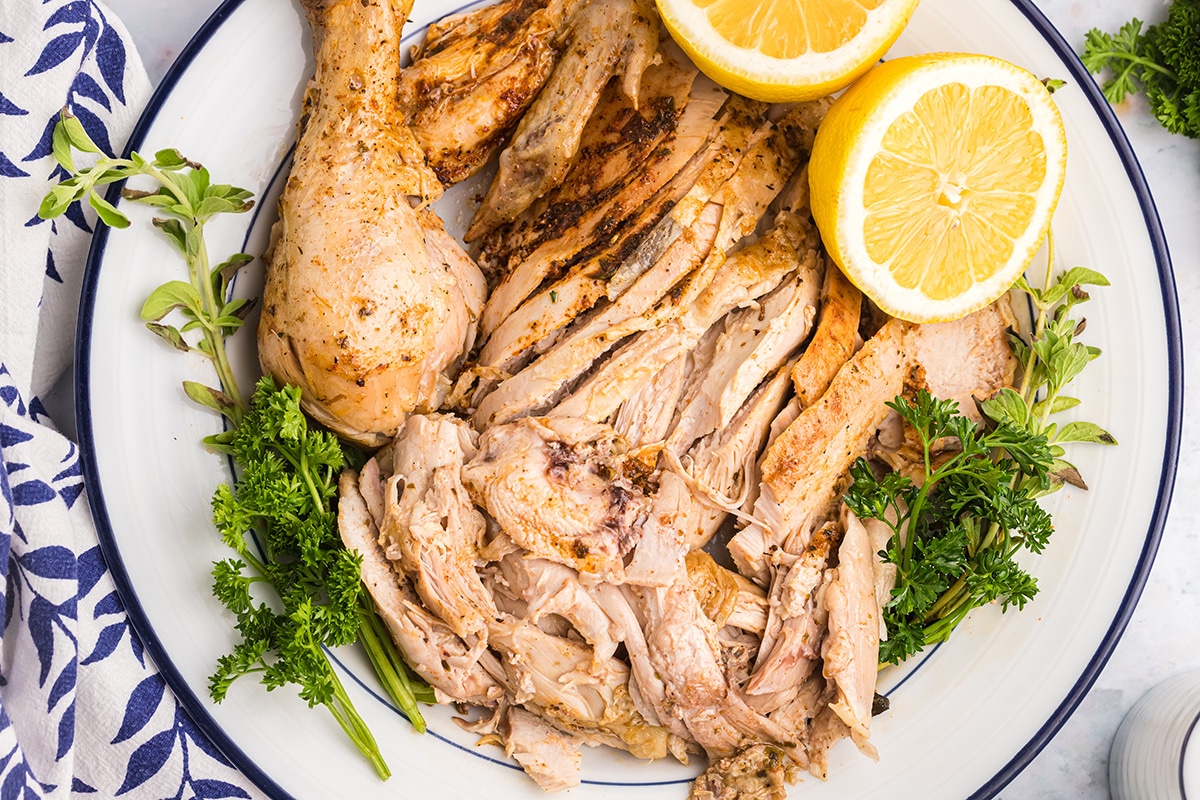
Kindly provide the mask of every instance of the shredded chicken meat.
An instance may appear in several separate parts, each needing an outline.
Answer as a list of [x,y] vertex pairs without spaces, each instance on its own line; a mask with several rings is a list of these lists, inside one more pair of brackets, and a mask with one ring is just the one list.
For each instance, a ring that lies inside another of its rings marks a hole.
[[[879,650],[896,569],[879,557],[892,531],[878,520],[859,521],[841,502],[853,461],[866,455],[882,468],[911,469],[914,443],[886,402],[921,389],[958,401],[964,413],[1013,381],[1016,365],[1007,339],[1013,316],[1004,300],[955,322],[920,326],[888,318],[866,300],[825,255],[808,207],[807,159],[828,100],[777,108],[731,94],[708,80],[662,32],[652,4],[640,0],[508,0],[436,23],[408,67],[380,84],[399,89],[404,167],[421,178],[419,195],[431,196],[429,170],[448,186],[498,158],[498,170],[470,228],[471,257],[429,210],[399,203],[424,259],[467,309],[442,327],[454,351],[438,361],[414,413],[391,425],[388,445],[340,483],[339,524],[344,544],[362,554],[362,577],[401,653],[443,702],[483,707],[465,726],[515,760],[547,792],[579,785],[584,744],[613,746],[641,759],[708,759],[691,792],[699,800],[781,799],[802,770],[825,778],[831,748],[845,738],[868,756]],[[457,371],[441,374],[462,351]]]

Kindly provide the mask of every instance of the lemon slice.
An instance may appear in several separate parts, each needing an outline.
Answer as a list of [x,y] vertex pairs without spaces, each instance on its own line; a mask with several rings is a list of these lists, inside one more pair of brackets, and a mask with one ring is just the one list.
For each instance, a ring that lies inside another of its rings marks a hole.
[[1046,87],[1031,73],[1013,64],[987,56],[942,53],[894,59],[871,70],[836,101],[818,130],[810,164],[811,206],[827,250],[849,279],[887,313],[918,323],[959,318],[1001,297],[1024,271],[1044,240],[1064,182],[1067,147],[1062,119]]
[[661,18],[673,37],[704,73],[725,87],[746,96],[770,102],[789,102],[815,99],[844,88],[873,65],[902,33],[919,0],[657,0]]

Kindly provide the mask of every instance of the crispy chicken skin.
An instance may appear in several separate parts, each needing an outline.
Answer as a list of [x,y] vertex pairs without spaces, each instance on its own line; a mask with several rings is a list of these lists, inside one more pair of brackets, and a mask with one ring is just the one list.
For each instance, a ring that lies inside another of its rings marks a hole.
[[472,241],[501,223],[510,221],[563,179],[580,144],[584,126],[596,106],[609,79],[619,72],[623,74],[623,92],[631,98],[637,96],[642,75],[656,53],[658,40],[658,16],[643,0],[592,0],[581,7],[571,21],[572,31],[565,53],[544,88],[517,127],[510,145],[501,153],[498,173],[482,204],[466,237]]
[[415,209],[409,197],[429,200],[442,189],[403,119],[398,100],[400,32],[412,0],[304,0],[314,36],[316,71],[309,84],[293,166],[279,205],[280,218],[274,230],[258,334],[260,362],[265,372],[303,389],[303,407],[319,421],[345,437],[377,447],[395,433],[411,411],[436,409],[449,387],[445,372],[454,366],[472,337],[484,285],[477,268],[441,229],[440,221]]
[[502,3],[451,17],[431,26],[425,42],[401,76],[400,101],[410,127],[438,178],[448,187],[474,174],[502,147],[513,128],[541,90],[557,62],[567,20],[583,0],[507,0]]

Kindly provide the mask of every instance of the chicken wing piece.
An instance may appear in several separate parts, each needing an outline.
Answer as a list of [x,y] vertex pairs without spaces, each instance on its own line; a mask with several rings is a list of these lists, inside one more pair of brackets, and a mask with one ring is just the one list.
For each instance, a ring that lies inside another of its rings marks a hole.
[[563,179],[580,142],[584,126],[598,102],[606,83],[619,71],[623,72],[623,90],[628,97],[636,98],[641,77],[658,49],[658,15],[645,0],[590,0],[570,21],[572,32],[565,53],[544,88],[517,127],[511,144],[501,153],[499,170],[466,236],[470,242],[502,222],[510,221]]
[[445,19],[431,27],[425,42],[415,55],[413,63],[401,73],[400,100],[408,123],[435,173],[446,187],[473,175],[498,151],[553,71],[567,30],[566,21],[584,0],[507,0],[496,5]]
[[445,373],[462,357],[476,320],[472,297],[483,279],[459,277],[478,268],[435,226],[431,233],[439,241],[431,248],[427,240],[429,224],[409,200],[428,201],[442,190],[403,118],[398,102],[400,32],[412,0],[304,0],[314,34],[316,71],[310,81],[291,173],[281,198],[263,296],[263,311],[258,329],[259,357],[264,371],[284,382],[302,387],[304,409],[339,434],[376,447],[394,435],[412,410],[436,410],[450,387]]

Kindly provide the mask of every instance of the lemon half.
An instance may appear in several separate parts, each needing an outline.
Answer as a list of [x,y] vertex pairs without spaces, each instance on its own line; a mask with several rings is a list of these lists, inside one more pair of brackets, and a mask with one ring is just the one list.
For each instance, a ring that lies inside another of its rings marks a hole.
[[836,101],[816,134],[810,166],[811,208],[828,252],[850,280],[887,313],[918,323],[959,318],[1001,297],[1027,268],[1045,237],[1064,182],[1067,144],[1061,116],[1045,85],[1026,69],[989,56],[940,53],[894,59],[872,69]]
[[746,96],[770,102],[789,102],[815,99],[844,88],[873,65],[902,33],[919,0],[695,0],[656,0],[664,23],[674,38],[703,72],[721,85]]

